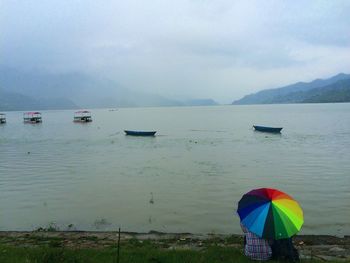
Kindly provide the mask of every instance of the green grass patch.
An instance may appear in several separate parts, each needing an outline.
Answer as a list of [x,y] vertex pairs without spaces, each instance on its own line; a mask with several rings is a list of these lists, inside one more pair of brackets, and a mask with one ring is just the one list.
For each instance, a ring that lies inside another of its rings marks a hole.
[[[164,249],[154,246],[149,242],[141,242],[134,240],[129,243],[123,245],[120,252],[120,263],[184,263],[218,263],[222,262],[233,263],[242,263],[255,262],[248,259],[243,255],[240,249],[212,246],[199,251],[179,249]],[[3,263],[67,263],[116,263],[116,258],[117,252],[116,248],[92,249],[71,249],[60,247],[47,246],[35,247],[17,247],[4,245],[0,245],[0,262]],[[302,261],[312,263],[321,261]]]

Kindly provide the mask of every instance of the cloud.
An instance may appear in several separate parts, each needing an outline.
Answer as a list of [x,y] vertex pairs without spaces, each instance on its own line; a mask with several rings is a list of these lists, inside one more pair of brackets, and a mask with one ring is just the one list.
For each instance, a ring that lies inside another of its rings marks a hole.
[[0,51],[2,64],[23,69],[40,69],[54,72],[71,71],[84,71],[109,77],[130,88],[178,97],[211,97],[222,102],[228,102],[250,92],[267,87],[272,87],[297,81],[329,76],[350,68],[350,59],[345,60],[350,52],[350,15],[350,1],[230,1],[226,0],[210,1],[206,0],[150,1],[146,3],[140,0],[120,1],[107,0],[102,2],[87,0],[17,1],[0,2]]

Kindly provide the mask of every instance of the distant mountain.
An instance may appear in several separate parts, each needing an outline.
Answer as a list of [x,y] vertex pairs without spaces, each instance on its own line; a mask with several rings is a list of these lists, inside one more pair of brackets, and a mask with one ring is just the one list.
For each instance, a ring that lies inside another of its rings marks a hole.
[[0,89],[0,111],[22,110],[28,110],[35,109],[39,107],[40,103],[34,99],[27,96],[15,93],[11,93],[2,91]]
[[340,102],[349,102],[350,91],[349,86],[350,74],[342,73],[328,79],[317,79],[308,83],[300,82],[280,88],[264,90],[256,93],[248,95],[239,100],[233,102],[233,104],[266,104],[289,103],[295,103]]
[[184,101],[184,104],[187,106],[212,106],[217,105],[219,104],[212,99],[194,99],[190,100]]
[[78,108],[73,102],[69,100],[64,98],[50,99],[36,99],[29,96],[11,92],[5,92],[0,89],[0,111],[24,110],[33,110],[33,109],[37,110],[58,109],[74,109]]
[[[138,100],[141,95],[137,96],[130,91],[121,87],[119,84],[112,81],[79,73],[55,74],[32,72],[26,72],[5,68],[0,68],[0,85],[6,92],[12,92],[39,99],[57,100],[59,98],[64,98],[72,101],[81,108],[119,107],[128,106],[138,106]],[[145,104],[151,104],[160,98],[145,96]]]
[[335,83],[321,88],[317,88],[309,91],[310,92],[305,92],[304,96],[303,103],[317,103],[340,102],[350,102],[350,79],[346,79],[344,80],[340,80]]
[[[9,68],[0,67],[0,86],[5,94],[0,102],[0,109],[3,110],[9,109],[22,110],[23,107],[33,109],[54,109],[87,108],[104,108],[127,107],[171,106],[200,105],[213,105],[215,102],[209,99],[203,100],[180,101],[166,98],[161,96],[144,92],[139,92],[124,88],[116,82],[106,79],[80,73],[55,74],[32,72],[24,72]],[[23,102],[18,104],[19,100]]]

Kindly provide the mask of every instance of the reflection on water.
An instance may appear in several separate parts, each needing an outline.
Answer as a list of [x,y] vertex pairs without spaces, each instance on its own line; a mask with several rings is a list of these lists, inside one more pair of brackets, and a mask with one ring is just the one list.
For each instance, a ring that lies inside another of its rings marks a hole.
[[[237,202],[244,193],[255,187],[275,187],[287,192],[300,202],[305,214],[303,233],[328,234],[349,234],[350,230],[350,139],[350,104],[317,104],[313,105],[279,105],[122,109],[111,111],[105,109],[93,110],[93,123],[77,124],[72,122],[73,111],[43,111],[43,123],[39,125],[22,124],[22,112],[7,112],[8,123],[0,126],[0,230],[29,230],[55,222],[61,229],[75,228],[89,230],[115,230],[118,226],[130,231],[204,232],[239,233],[239,222],[235,212]],[[254,132],[252,128],[253,123],[284,127],[281,135]],[[149,138],[124,136],[123,129],[157,130],[157,136]]]

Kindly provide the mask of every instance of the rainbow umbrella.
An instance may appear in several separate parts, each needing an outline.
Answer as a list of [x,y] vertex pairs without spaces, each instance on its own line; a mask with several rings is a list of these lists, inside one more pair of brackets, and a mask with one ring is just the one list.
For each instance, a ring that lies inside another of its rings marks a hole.
[[256,189],[249,192],[244,195],[239,202],[237,212],[239,215],[242,224],[250,231],[263,238],[270,239],[279,239],[288,238],[294,235],[300,230],[303,223],[303,211],[297,202],[290,196],[278,190],[270,188],[259,188],[261,189]]

